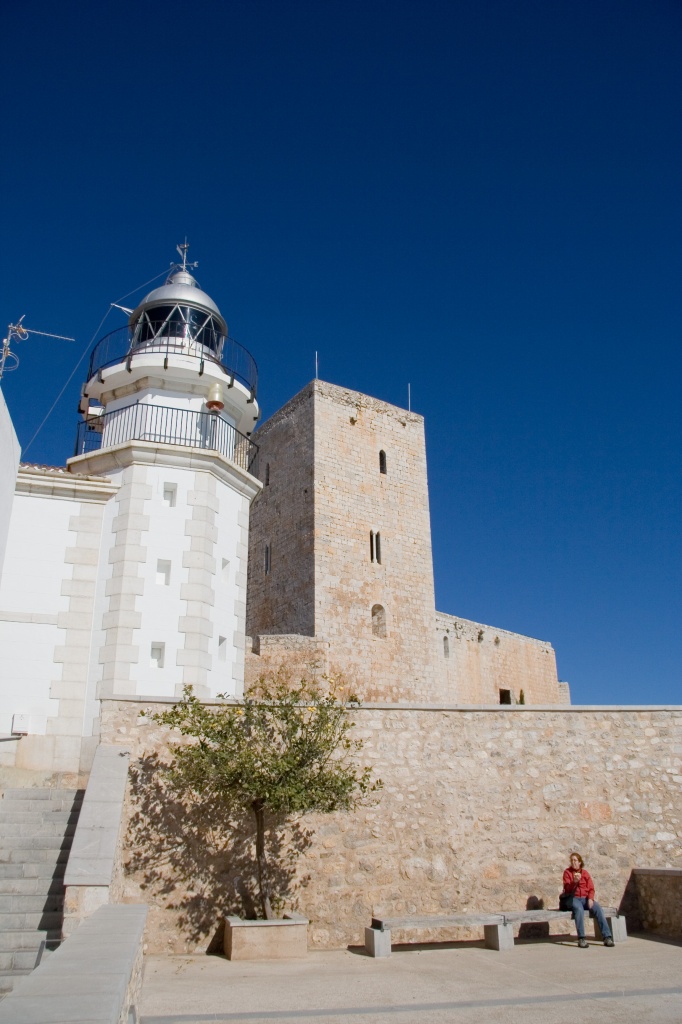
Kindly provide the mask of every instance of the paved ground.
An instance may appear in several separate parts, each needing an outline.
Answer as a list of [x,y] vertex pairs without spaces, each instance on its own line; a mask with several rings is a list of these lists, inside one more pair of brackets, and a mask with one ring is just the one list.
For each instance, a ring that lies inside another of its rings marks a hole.
[[400,947],[387,960],[373,960],[356,951],[311,952],[305,960],[272,961],[265,963],[231,962],[219,957],[148,957],[140,1006],[141,1024],[225,1024],[273,1022],[320,1024],[413,1024],[450,1024],[593,1024],[682,1024],[682,945],[632,936],[610,950],[591,940],[589,950],[580,950],[568,939],[521,943],[505,954],[485,949],[481,943]]

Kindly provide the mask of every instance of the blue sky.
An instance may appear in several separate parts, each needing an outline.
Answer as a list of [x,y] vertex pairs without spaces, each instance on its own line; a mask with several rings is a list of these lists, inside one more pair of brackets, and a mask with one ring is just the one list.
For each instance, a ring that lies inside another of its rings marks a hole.
[[[680,432],[682,8],[676,0],[570,2],[469,0],[181,3],[51,4],[27,1],[4,11],[1,325],[26,314],[26,326],[76,337],[75,344],[34,337],[16,347],[22,365],[2,383],[23,446],[27,446],[111,303],[165,270],[186,234],[200,283],[217,301],[234,335],[258,360],[263,416],[268,416],[313,377],[316,349],[323,378],[405,406],[410,382],[413,409],[426,416],[437,604],[441,610],[552,641],[575,703],[682,703],[680,660]],[[60,465],[72,451],[85,359],[25,458]],[[113,311],[99,333],[121,326],[124,315]]]

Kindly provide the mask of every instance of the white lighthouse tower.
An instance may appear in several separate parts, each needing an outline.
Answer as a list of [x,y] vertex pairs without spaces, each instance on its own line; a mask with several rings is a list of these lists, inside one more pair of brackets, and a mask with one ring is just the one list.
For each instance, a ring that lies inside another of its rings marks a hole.
[[21,721],[24,733],[15,754],[3,749],[0,764],[70,772],[86,770],[97,742],[102,700],[176,698],[188,683],[200,698],[243,694],[249,506],[262,487],[256,477],[258,449],[249,436],[258,418],[257,367],[251,355],[231,339],[219,308],[193,278],[185,244],[164,285],[150,292],[130,315],[128,325],[100,339],[92,352],[87,380],[83,388],[75,454],[64,469],[21,466],[11,516],[6,563],[0,587],[0,610],[8,609],[0,638],[0,727],[10,731]]

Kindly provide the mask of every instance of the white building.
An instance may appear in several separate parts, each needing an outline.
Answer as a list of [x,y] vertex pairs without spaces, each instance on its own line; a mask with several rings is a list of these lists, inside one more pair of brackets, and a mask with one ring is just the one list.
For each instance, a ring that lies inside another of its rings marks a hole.
[[[258,418],[256,364],[248,352],[228,337],[227,325],[214,301],[199,288],[183,260],[163,286],[152,291],[130,315],[128,326],[103,337],[94,348],[83,392],[77,451],[64,468],[19,466],[13,503],[0,501],[0,552],[3,540],[3,522],[9,521],[4,566],[0,583],[0,735],[18,737],[0,745],[0,765],[51,772],[86,772],[98,741],[99,703],[101,697],[177,697],[188,683],[203,697],[243,693],[245,616],[249,507],[262,486],[255,477],[257,448],[248,438]],[[6,499],[16,467],[17,443],[3,471],[2,497]],[[11,424],[6,416],[0,420],[3,437],[12,438]]]

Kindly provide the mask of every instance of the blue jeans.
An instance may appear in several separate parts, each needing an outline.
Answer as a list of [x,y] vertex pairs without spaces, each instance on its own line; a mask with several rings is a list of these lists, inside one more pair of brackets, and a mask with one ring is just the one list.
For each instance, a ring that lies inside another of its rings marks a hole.
[[[573,915],[575,920],[577,933],[579,938],[584,938],[585,934],[584,921],[584,916],[585,910],[588,910],[588,897],[580,898],[573,896]],[[603,939],[611,937],[611,932],[602,909],[599,904],[595,901],[589,912],[590,917],[596,918]]]

